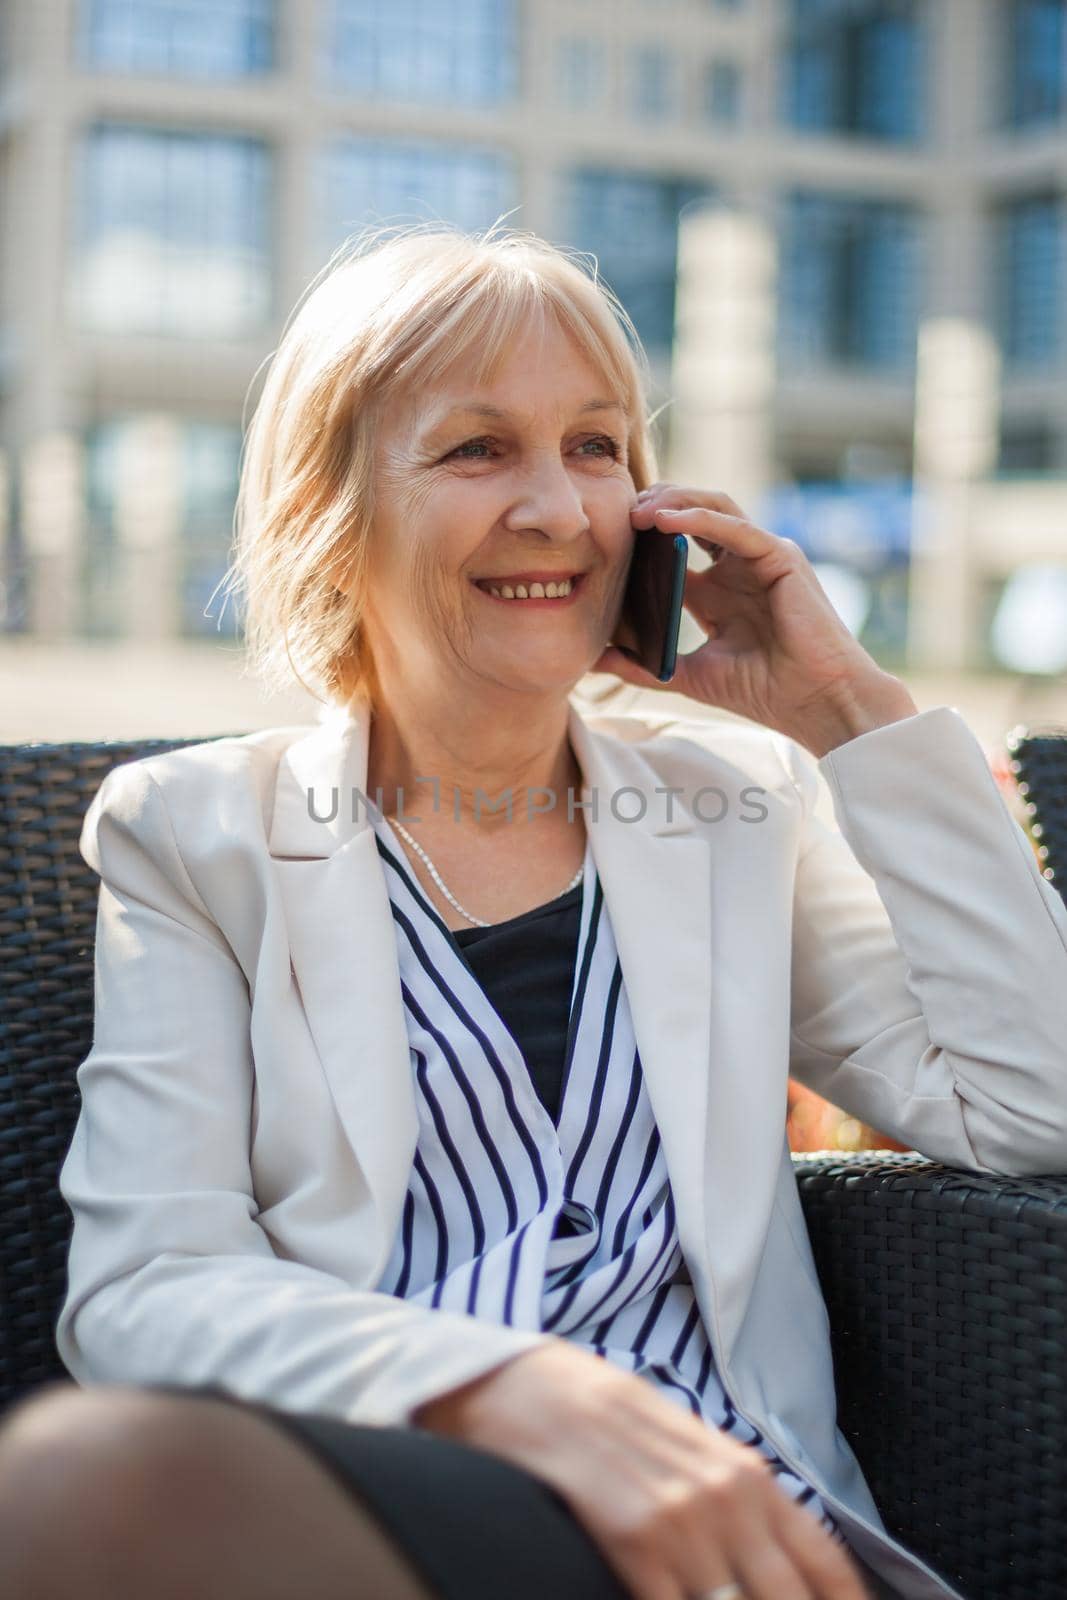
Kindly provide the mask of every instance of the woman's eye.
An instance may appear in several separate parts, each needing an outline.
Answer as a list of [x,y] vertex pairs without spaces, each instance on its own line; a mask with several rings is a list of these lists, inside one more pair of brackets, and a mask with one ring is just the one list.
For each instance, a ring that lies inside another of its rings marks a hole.
[[467,441],[450,452],[451,455],[459,455],[467,450],[481,446],[488,446],[492,441],[486,439],[480,438]]
[[601,444],[607,447],[610,457],[614,459],[618,459],[620,455],[620,447],[617,441],[611,437],[605,435],[586,441],[587,444]]
[[[466,452],[484,448],[487,449],[495,443],[493,439],[486,437],[479,437],[465,442],[451,451],[450,455],[468,459],[479,459],[480,457],[465,454]],[[618,442],[610,436],[605,435],[584,441],[581,447],[584,451],[590,444],[606,447],[608,459],[619,459],[621,452]]]

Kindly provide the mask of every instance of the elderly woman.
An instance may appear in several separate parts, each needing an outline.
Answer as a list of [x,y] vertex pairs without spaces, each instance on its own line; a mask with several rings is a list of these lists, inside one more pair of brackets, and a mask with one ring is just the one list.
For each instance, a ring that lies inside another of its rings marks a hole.
[[[325,701],[321,722],[213,740],[116,768],[85,817],[81,850],[100,877],[95,1041],[78,1074],[83,1107],[61,1180],[75,1222],[57,1347],[79,1387],[57,1384],[18,1405],[0,1430],[0,1590],[25,1597],[376,1600],[584,1597],[647,1600],[944,1600],[958,1591],[888,1533],[836,1419],[828,1329],[783,1128],[789,1074],[932,1158],[986,1173],[1062,1171],[1067,1155],[1061,1040],[1067,1032],[1067,914],[997,792],[978,744],[953,707],[922,711],[843,627],[798,546],[756,525],[721,491],[656,482],[643,367],[626,315],[576,258],[526,234],[419,227],[368,237],[315,288],[283,337],[251,425],[241,481],[236,569],[247,591],[249,646],[267,674],[295,673]],[[599,714],[577,689],[590,670],[654,689],[653,679],[612,645],[636,529],[687,533],[716,559],[687,575],[686,604],[707,640],[680,660],[672,688],[694,702],[693,718]]]

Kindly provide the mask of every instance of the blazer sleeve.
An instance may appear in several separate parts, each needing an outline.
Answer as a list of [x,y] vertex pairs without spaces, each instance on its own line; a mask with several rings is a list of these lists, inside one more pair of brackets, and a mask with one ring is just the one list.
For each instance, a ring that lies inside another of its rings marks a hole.
[[[790,1073],[835,1105],[937,1161],[978,1171],[1014,1176],[1067,1173],[1067,906],[1042,873],[1025,831],[1006,808],[979,743],[955,708],[937,706],[860,735],[817,759],[790,739],[783,743],[804,811],[793,908]],[[828,820],[827,791],[838,829],[816,816],[816,806]]]
[[54,1332],[60,1357],[78,1383],[213,1385],[284,1410],[321,1412],[359,1423],[409,1425],[415,1408],[551,1338],[359,1288],[296,1260],[279,1258],[259,1223],[249,1158],[254,1068],[250,1044],[250,990],[242,968],[184,868],[161,789],[143,761],[110,772],[87,811],[79,844],[84,859],[101,878],[96,922],[94,1035],[90,1052],[77,1071],[82,1107],[58,1183],[73,1218],[66,1297]]

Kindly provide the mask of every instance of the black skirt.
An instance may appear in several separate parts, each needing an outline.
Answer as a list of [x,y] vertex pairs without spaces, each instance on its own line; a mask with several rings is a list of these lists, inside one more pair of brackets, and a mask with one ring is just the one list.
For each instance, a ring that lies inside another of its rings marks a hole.
[[451,1600],[541,1600],[547,1595],[566,1595],[569,1600],[630,1600],[626,1590],[563,1499],[546,1483],[495,1454],[415,1428],[354,1424],[332,1416],[290,1412],[242,1399],[220,1387],[152,1384],[149,1391],[227,1400],[273,1423],[312,1453],[373,1516],[435,1595]]
[[[219,1399],[240,1406],[277,1426],[312,1453],[371,1514],[439,1600],[532,1600],[560,1594],[571,1600],[631,1600],[631,1596],[561,1495],[540,1479],[496,1454],[416,1428],[355,1424],[327,1415],[292,1412],[241,1398],[220,1387],[151,1384],[149,1391]],[[853,1551],[851,1556],[874,1600],[899,1600],[898,1594]]]

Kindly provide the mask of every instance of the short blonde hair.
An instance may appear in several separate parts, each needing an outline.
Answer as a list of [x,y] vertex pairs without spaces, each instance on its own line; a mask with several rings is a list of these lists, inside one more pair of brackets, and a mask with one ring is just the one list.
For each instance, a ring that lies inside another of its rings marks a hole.
[[483,233],[467,233],[445,222],[368,227],[345,242],[293,311],[275,351],[244,444],[234,524],[233,560],[223,583],[242,593],[247,664],[272,690],[291,687],[294,678],[329,707],[345,703],[357,692],[377,698],[373,661],[362,629],[368,542],[374,511],[375,432],[384,407],[394,396],[438,383],[461,360],[477,361],[477,383],[489,380],[512,339],[552,314],[624,405],[629,424],[628,466],[638,490],[657,480],[652,420],[646,413],[649,365],[629,315],[580,252],[551,244],[532,233],[493,226]]

